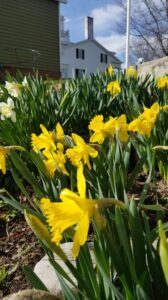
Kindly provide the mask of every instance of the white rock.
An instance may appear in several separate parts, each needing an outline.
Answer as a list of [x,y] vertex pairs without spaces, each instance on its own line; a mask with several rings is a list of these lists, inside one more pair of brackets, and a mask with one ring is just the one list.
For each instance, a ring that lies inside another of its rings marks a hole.
[[[58,279],[53,267],[50,263],[46,254],[36,265],[34,269],[34,271],[36,274],[41,280],[43,282],[50,292],[60,297],[61,297],[62,293],[61,292],[61,287]],[[76,263],[73,257],[72,256],[72,242],[67,242],[69,243],[65,243],[61,244],[61,247],[64,252],[68,258],[75,267]],[[70,277],[75,283],[75,280],[71,273],[63,261],[56,255],[54,255],[56,261]],[[91,253],[92,259],[94,264],[95,259],[94,258],[92,251]],[[75,288],[68,282],[67,282],[71,289]],[[90,245],[91,247],[91,243],[89,243]]]

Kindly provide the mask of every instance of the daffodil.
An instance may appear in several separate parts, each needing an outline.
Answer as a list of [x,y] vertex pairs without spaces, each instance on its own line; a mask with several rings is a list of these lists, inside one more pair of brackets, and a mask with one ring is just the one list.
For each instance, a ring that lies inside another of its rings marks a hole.
[[0,103],[0,110],[1,116],[1,120],[5,120],[7,118],[12,118],[10,119],[14,122],[16,122],[16,114],[14,110],[15,106],[14,105],[13,99],[9,97],[7,100],[7,103],[3,102]]
[[116,135],[119,140],[123,142],[126,142],[128,139],[128,126],[126,118],[126,114],[125,116],[124,114],[117,118],[110,117],[108,121],[104,123],[103,121],[103,117],[102,115],[98,115],[94,117],[91,121],[89,125],[89,129],[94,131],[94,132],[90,138],[90,142],[97,142],[100,144],[102,144],[105,138],[108,137],[113,139],[115,135]]
[[138,132],[143,135],[151,136],[150,135],[152,130],[158,114],[160,109],[159,105],[156,101],[151,107],[152,108],[148,108],[144,107],[144,112],[141,114],[140,114],[138,118],[134,120],[128,125],[128,129],[129,131]]
[[10,82],[6,81],[5,83],[5,87],[10,95],[17,98],[20,94],[21,92],[22,85],[20,83],[14,82]]
[[0,146],[0,170],[2,170],[2,173],[5,174],[6,174],[6,156],[11,152],[9,151],[18,150],[23,151],[26,149],[21,146]]
[[137,71],[135,67],[131,66],[126,70],[126,76],[128,77],[137,78]]
[[89,129],[94,131],[94,132],[90,138],[90,142],[92,143],[97,142],[101,145],[106,137],[113,138],[116,131],[116,118],[110,117],[110,118],[107,122],[103,122],[103,116],[101,115],[96,115],[91,121],[89,125]]
[[96,150],[92,147],[90,145],[86,144],[82,137],[79,136],[79,135],[72,133],[72,137],[76,145],[72,149],[68,149],[66,152],[67,155],[73,165],[78,166],[81,161],[85,164],[87,164],[88,168],[91,169],[91,165],[89,160],[89,156],[95,158],[98,154],[97,150]]
[[118,81],[111,81],[107,86],[107,91],[111,93],[111,95],[115,97],[116,96],[121,92],[121,88]]
[[159,78],[156,83],[156,87],[159,89],[168,89],[168,76],[165,75],[165,76]]
[[53,133],[48,131],[45,127],[44,125],[40,124],[40,127],[42,132],[38,137],[36,134],[32,133],[31,136],[31,144],[33,148],[34,151],[38,153],[38,150],[46,149],[51,150],[56,150],[56,146],[54,142],[54,140]]
[[114,70],[111,64],[110,64],[108,68],[107,69],[108,72],[110,76],[114,74]]
[[47,158],[44,162],[48,171],[50,175],[50,176],[54,176],[55,171],[57,170],[65,175],[69,175],[69,174],[65,167],[66,160],[65,155],[62,151],[58,151],[56,152],[49,150],[44,150],[43,153],[43,155]]
[[85,178],[83,174],[83,166],[80,162],[77,171],[77,182],[78,194],[73,192],[67,188],[62,191],[60,195],[62,202],[58,202],[56,203],[52,202],[48,199],[44,198],[41,199],[41,208],[44,213],[46,217],[51,230],[52,241],[58,245],[59,245],[63,237],[62,234],[66,229],[76,224],[75,232],[73,240],[73,244],[72,253],[75,258],[78,256],[80,248],[87,240],[88,232],[90,223],[90,219],[94,217],[101,225],[105,225],[105,221],[103,217],[99,214],[98,203],[99,201],[95,200],[91,200],[86,198],[86,183]]
[[2,170],[2,172],[5,176],[6,172],[6,157],[9,151],[7,148],[3,147],[0,146],[0,170]]

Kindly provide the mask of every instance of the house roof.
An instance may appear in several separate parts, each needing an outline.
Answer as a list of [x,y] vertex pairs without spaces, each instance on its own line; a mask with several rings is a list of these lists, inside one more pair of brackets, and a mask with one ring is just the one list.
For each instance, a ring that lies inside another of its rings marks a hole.
[[112,58],[115,58],[118,63],[123,63],[115,56],[116,52],[110,51],[108,50],[104,47],[98,42],[94,39],[87,39],[74,43],[71,42],[70,44],[66,44],[66,48],[69,47],[77,46],[83,44],[87,43],[88,41],[91,42],[95,43],[95,44],[101,48],[102,48],[103,51],[107,53],[109,53],[107,54],[114,57]]

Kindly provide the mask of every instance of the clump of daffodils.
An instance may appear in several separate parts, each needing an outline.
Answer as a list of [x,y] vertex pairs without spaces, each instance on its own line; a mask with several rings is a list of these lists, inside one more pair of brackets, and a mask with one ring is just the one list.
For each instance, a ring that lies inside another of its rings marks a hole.
[[50,176],[54,176],[56,170],[60,171],[61,172],[65,175],[69,175],[68,172],[65,167],[66,159],[66,157],[64,151],[64,133],[62,128],[60,124],[58,122],[55,129],[55,131],[48,131],[45,127],[45,126],[41,124],[40,127],[42,131],[42,132],[38,137],[36,134],[32,133],[31,138],[31,142],[33,149],[37,154],[39,150],[42,150],[42,154],[43,154],[45,158],[44,163],[50,175]]

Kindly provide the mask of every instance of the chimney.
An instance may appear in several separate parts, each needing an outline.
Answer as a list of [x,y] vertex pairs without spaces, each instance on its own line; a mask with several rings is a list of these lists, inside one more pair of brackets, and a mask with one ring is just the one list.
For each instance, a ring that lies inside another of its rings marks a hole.
[[93,18],[88,16],[86,17],[85,18],[85,39],[93,39]]

